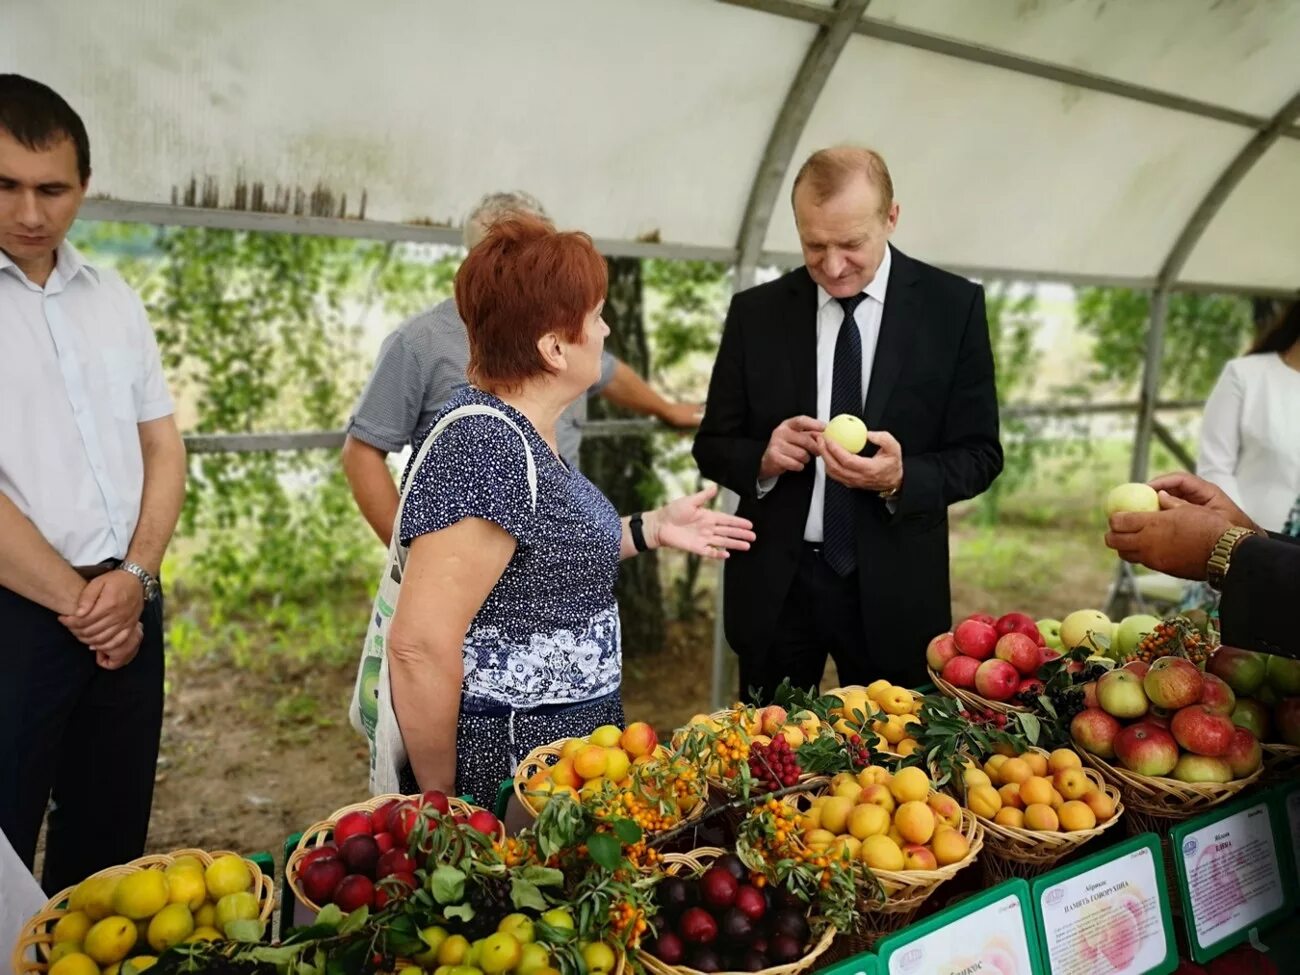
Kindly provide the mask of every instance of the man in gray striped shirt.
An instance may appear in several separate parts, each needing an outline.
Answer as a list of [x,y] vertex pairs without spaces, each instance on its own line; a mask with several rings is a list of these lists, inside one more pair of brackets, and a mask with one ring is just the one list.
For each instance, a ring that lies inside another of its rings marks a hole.
[[[468,382],[466,375],[469,352],[466,328],[451,298],[409,319],[385,339],[371,376],[348,423],[341,461],[355,499],[370,527],[388,545],[398,505],[398,492],[387,464],[386,456],[414,443],[454,392]],[[698,404],[668,402],[627,365],[605,351],[600,377],[588,395],[601,394],[615,404],[679,428],[698,427],[701,412]],[[494,222],[514,214],[532,214],[547,218],[539,202],[523,193],[497,193],[485,197],[466,220],[464,237],[467,249],[479,242]],[[557,424],[557,445],[565,462],[577,467],[583,426],[587,416],[587,400],[580,399],[564,412]]]

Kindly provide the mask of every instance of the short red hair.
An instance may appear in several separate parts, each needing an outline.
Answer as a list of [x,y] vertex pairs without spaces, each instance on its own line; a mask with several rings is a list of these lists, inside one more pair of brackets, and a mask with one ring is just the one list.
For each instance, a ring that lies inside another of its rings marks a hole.
[[607,266],[586,233],[560,232],[538,217],[520,215],[494,223],[485,238],[470,251],[455,277],[455,298],[459,313],[466,323],[470,350],[468,376],[478,386],[511,389],[548,371],[537,345],[542,336],[553,331],[571,343],[581,339],[585,317],[600,303],[607,291]]

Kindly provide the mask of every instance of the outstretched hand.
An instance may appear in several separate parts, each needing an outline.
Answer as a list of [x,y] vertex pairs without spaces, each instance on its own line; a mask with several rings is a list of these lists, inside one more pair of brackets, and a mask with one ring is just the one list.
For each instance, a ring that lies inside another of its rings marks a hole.
[[647,515],[646,526],[651,546],[673,548],[707,558],[722,559],[729,557],[730,551],[747,551],[755,538],[752,522],[738,516],[712,510],[708,506],[717,493],[717,487],[712,485],[696,493],[675,500]]

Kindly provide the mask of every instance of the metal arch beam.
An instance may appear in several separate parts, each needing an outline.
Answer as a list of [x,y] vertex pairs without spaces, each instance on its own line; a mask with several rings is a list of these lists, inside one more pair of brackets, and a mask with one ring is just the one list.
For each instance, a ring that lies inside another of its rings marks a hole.
[[869,0],[837,0],[835,8],[825,8],[826,17],[804,57],[777,117],[755,174],[741,224],[737,245],[736,290],[752,286],[778,195],[800,137],[835,64],[861,18]]
[[[900,26],[883,20],[865,17],[855,27],[856,33],[883,41],[1119,97],[1167,109],[1257,130],[1265,130],[1271,122],[1265,117],[1162,90],[933,33]],[[720,0],[726,3],[809,23],[827,25],[835,14],[831,9],[805,0]],[[1288,124],[1281,133],[1286,137],[1300,139],[1300,127]]]
[[1150,445],[1154,430],[1154,408],[1157,399],[1170,292],[1193,250],[1210,223],[1233,192],[1255,165],[1300,116],[1300,92],[1297,92],[1241,149],[1208,190],[1179,233],[1157,275],[1151,308],[1139,402],[1138,420],[1131,466],[1131,480],[1145,480],[1148,472]]

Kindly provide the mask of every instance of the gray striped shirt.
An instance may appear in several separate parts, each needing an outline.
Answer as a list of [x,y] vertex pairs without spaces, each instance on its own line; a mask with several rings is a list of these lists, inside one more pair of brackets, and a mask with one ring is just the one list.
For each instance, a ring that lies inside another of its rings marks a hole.
[[[456,391],[467,384],[466,371],[469,355],[466,327],[457,310],[453,299],[448,299],[406,321],[384,340],[374,368],[345,431],[356,439],[388,452],[398,452],[408,444],[417,443],[435,416]],[[556,431],[559,453],[571,467],[577,468],[583,427],[587,416],[586,397],[580,397],[560,416]],[[588,396],[598,393],[612,380],[617,360],[607,352],[603,353],[600,380],[589,390]]]

